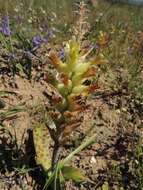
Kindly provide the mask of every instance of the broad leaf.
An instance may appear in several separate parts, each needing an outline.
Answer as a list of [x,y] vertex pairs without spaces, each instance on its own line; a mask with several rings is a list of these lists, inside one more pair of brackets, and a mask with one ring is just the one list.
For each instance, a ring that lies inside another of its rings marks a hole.
[[102,187],[102,190],[109,190],[109,186],[108,182],[105,182]]
[[71,179],[76,182],[81,182],[86,180],[87,179],[83,173],[78,169],[70,166],[64,166],[62,169],[62,173],[64,177],[64,179],[68,180]]
[[34,143],[36,154],[36,160],[38,164],[42,166],[45,171],[49,170],[51,167],[52,157],[52,153],[51,146],[53,143],[53,141],[51,137],[48,129],[45,125],[44,123],[39,123],[33,127],[33,133]]

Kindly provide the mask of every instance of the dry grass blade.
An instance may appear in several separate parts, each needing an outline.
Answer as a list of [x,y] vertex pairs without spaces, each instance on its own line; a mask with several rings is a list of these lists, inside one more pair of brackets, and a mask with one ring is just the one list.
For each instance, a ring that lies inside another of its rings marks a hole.
[[16,115],[20,112],[25,111],[25,108],[21,106],[15,106],[15,107],[8,109],[6,109],[0,112],[0,122],[3,122],[5,120],[11,119],[15,117],[16,117]]

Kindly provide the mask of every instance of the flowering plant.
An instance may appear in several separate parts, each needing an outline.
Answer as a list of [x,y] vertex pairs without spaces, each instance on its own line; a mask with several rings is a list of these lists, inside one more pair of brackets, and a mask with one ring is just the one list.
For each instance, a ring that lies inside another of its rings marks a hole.
[[[94,59],[89,59],[88,57],[92,50],[92,47],[87,51],[82,51],[80,43],[74,39],[72,39],[66,44],[65,53],[65,61],[63,61],[59,58],[57,53],[53,51],[50,51],[48,57],[50,64],[52,64],[56,72],[51,76],[46,78],[50,84],[54,92],[51,95],[47,94],[51,104],[51,108],[47,108],[46,115],[46,119],[34,126],[33,130],[36,155],[37,162],[42,165],[45,171],[47,171],[55,166],[59,158],[59,153],[60,148],[70,136],[73,131],[82,124],[83,120],[83,113],[88,107],[86,100],[87,96],[93,93],[98,87],[96,80],[96,65],[101,64],[104,60]],[[53,154],[51,157],[50,149],[51,145],[50,144],[53,140],[55,144],[52,153]]]

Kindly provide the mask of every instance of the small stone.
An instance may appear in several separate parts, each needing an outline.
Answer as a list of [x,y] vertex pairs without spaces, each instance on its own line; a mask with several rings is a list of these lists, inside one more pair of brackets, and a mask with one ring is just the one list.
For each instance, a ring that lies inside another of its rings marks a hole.
[[95,164],[97,162],[94,156],[92,156],[90,160],[91,165],[92,164]]
[[125,112],[128,110],[126,108],[122,108],[122,111]]
[[0,99],[0,109],[2,109],[6,106],[4,101]]
[[119,108],[118,110],[117,108],[116,113],[120,114],[121,112]]

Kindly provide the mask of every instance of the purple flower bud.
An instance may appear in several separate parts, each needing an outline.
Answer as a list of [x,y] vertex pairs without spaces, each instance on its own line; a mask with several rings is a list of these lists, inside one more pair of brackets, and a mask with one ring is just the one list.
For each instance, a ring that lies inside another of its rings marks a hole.
[[61,48],[59,52],[59,55],[61,59],[64,59],[65,57],[65,52],[64,48]]
[[54,32],[52,30],[48,30],[50,31],[47,31],[47,33],[49,37],[53,37],[54,36]]
[[37,37],[33,37],[32,41],[34,45],[38,45],[44,42],[45,42],[49,41],[45,38]]
[[0,30],[1,33],[6,36],[10,36],[11,35],[11,31],[10,31],[9,27],[1,27]]
[[7,36],[10,36],[11,34],[11,32],[9,26],[9,16],[3,16],[1,17],[2,23],[2,28],[1,26],[0,31],[3,35]]
[[9,25],[9,16],[5,15],[6,16],[2,16],[2,18],[1,18],[3,26],[8,27]]

